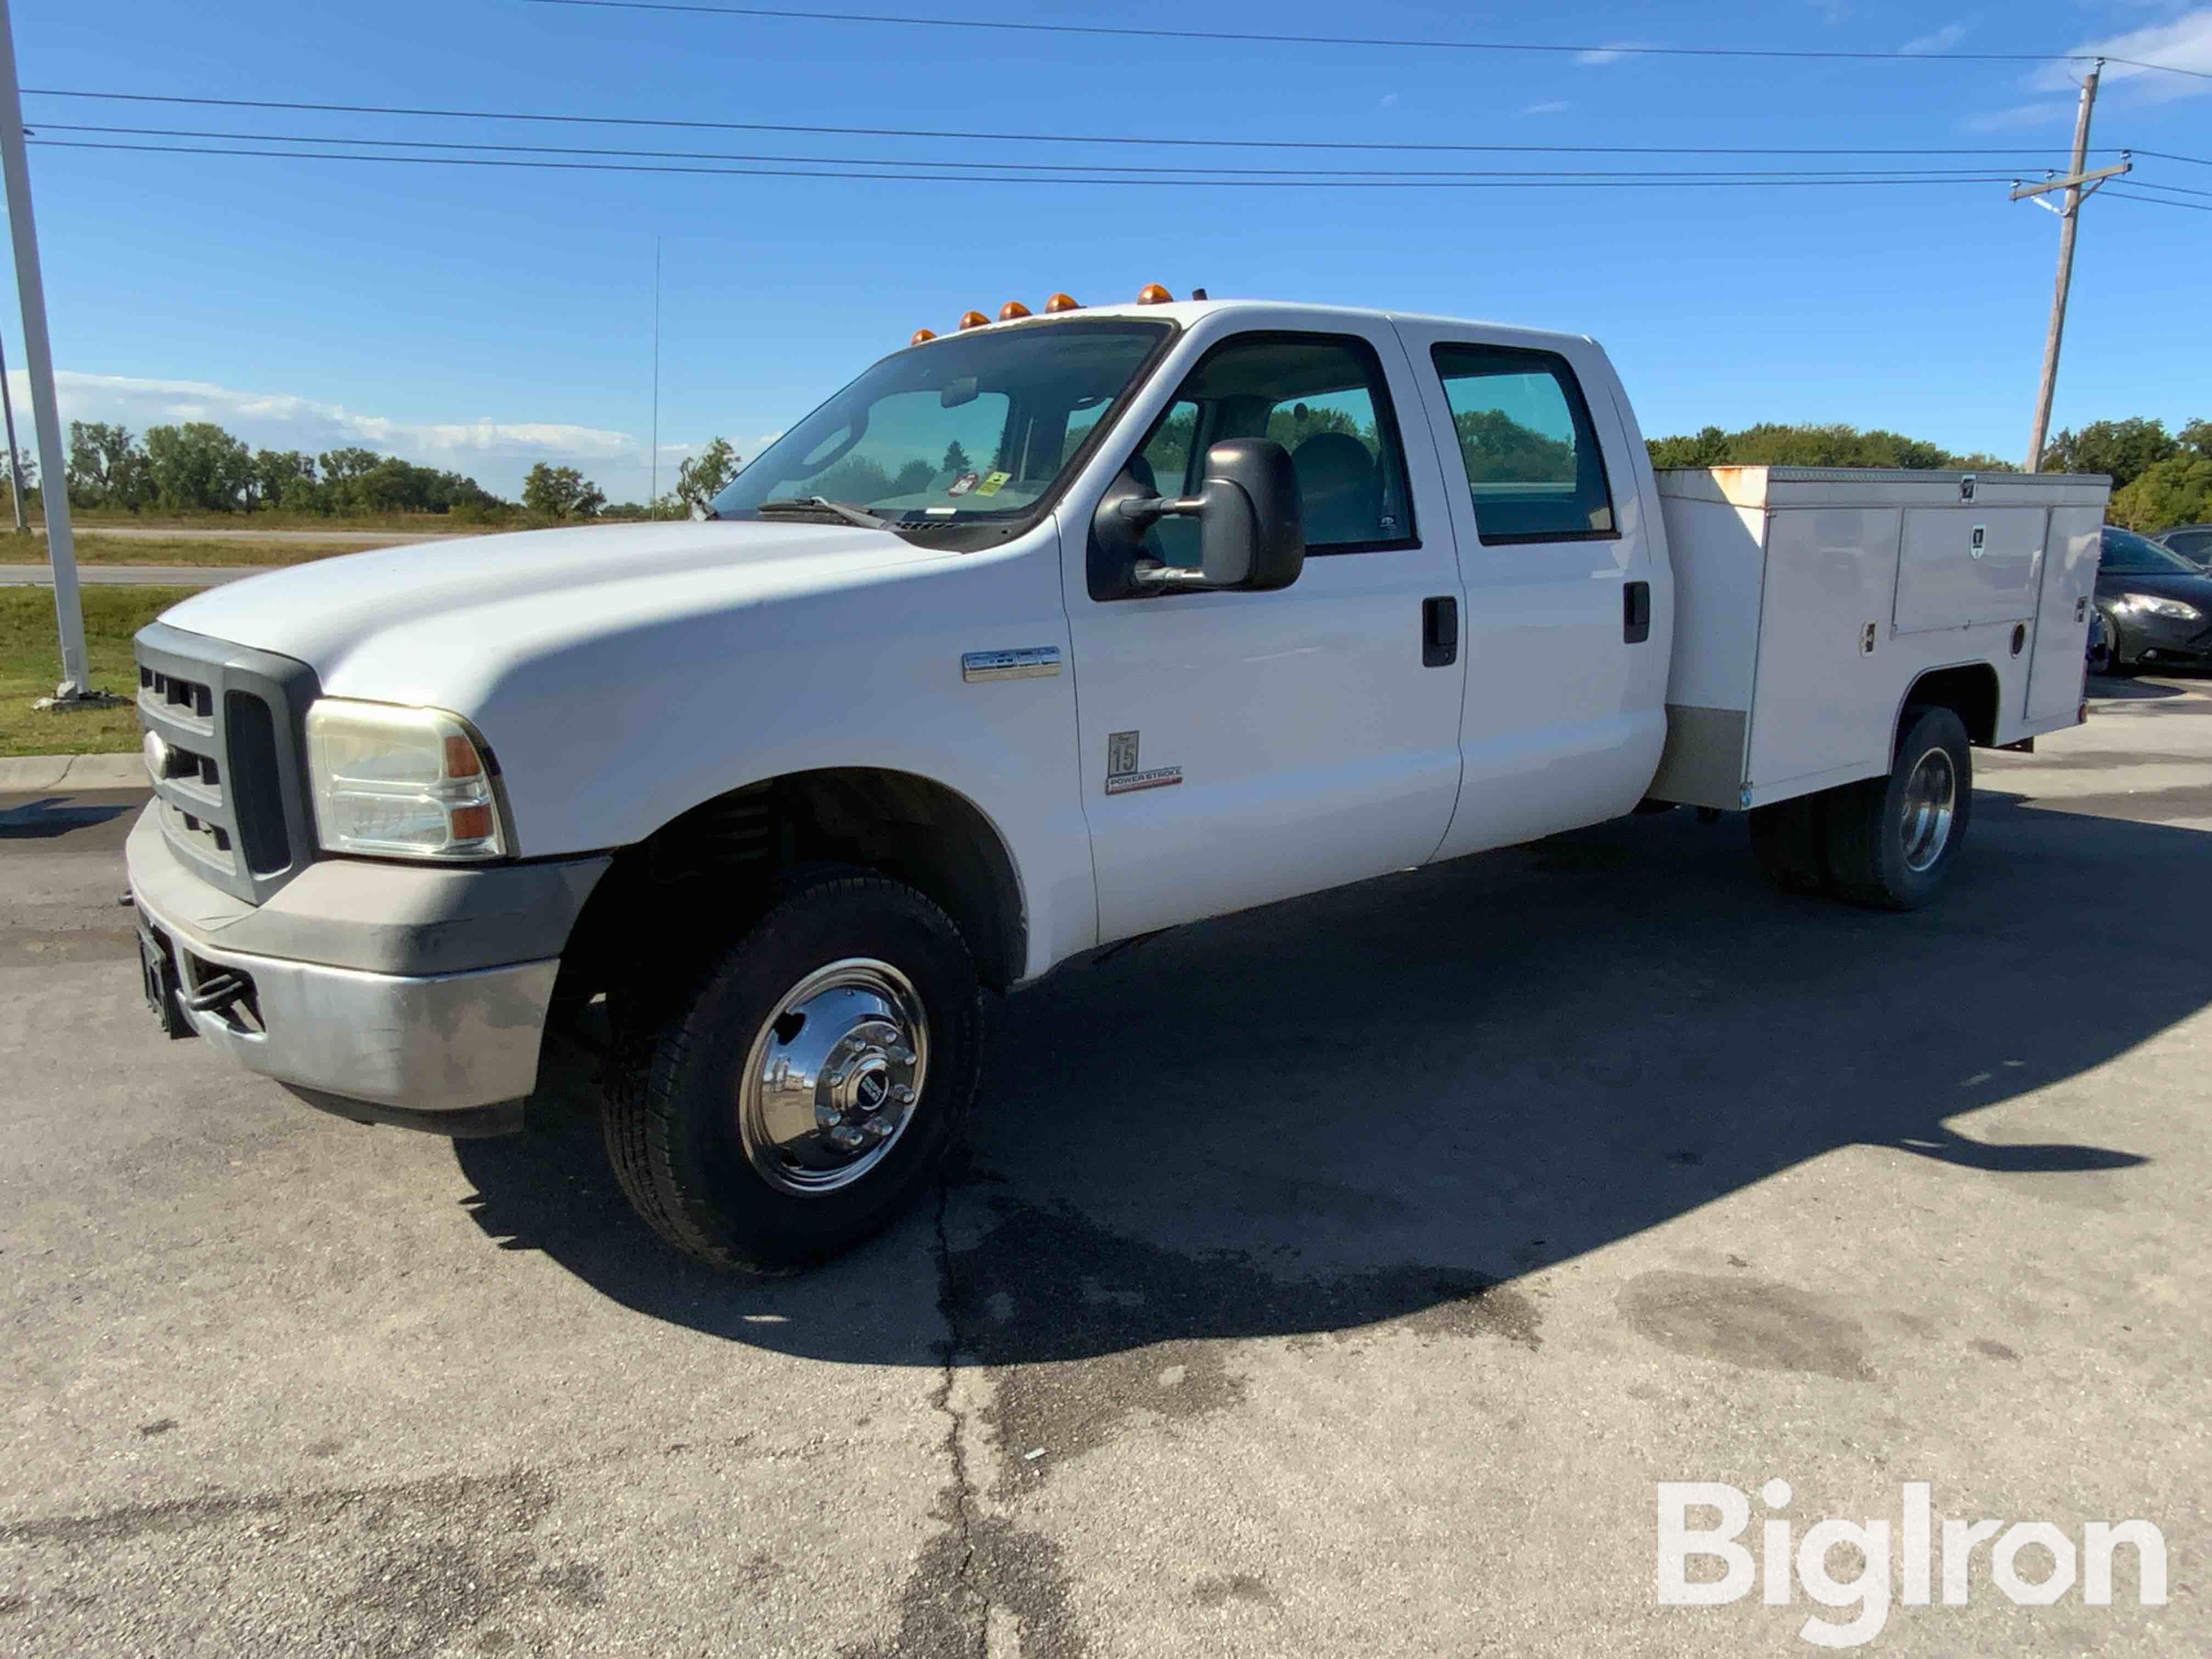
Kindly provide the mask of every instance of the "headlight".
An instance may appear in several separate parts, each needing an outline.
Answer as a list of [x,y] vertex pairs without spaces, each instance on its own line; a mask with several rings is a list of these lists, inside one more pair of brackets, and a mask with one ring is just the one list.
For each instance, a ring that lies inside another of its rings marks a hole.
[[321,698],[310,708],[306,721],[310,773],[319,844],[327,851],[453,860],[480,860],[504,856],[509,844],[484,754],[465,722],[440,710]]
[[2148,594],[2130,593],[2120,596],[2115,603],[2115,609],[2186,622],[2200,621],[2203,613],[2196,607],[2181,601]]

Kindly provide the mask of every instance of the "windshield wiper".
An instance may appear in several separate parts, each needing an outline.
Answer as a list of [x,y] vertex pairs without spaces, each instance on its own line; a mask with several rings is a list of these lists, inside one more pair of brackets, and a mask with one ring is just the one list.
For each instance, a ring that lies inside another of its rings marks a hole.
[[811,511],[829,513],[849,523],[864,527],[887,529],[893,527],[890,521],[856,507],[818,495],[772,499],[757,503],[755,511],[764,513],[781,511]]

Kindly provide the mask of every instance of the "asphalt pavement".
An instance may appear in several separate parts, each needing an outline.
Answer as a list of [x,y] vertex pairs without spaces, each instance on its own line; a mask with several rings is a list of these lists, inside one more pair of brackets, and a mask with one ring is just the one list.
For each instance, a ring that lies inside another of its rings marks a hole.
[[0,799],[0,1648],[11,1654],[1267,1656],[1791,1654],[1810,1615],[1846,1620],[1776,1573],[1792,1605],[1660,1606],[1654,1577],[1658,1482],[1726,1482],[1751,1495],[1752,1524],[1900,1516],[1903,1483],[1928,1482],[1936,1518],[2153,1522],[2168,1553],[2167,1605],[2145,1607],[2125,1549],[2111,1604],[2015,1605],[1979,1545],[1959,1605],[1893,1606],[1871,1652],[1931,1656],[2207,1652],[2212,1018],[2212,680],[2100,684],[2091,722],[2025,755],[1981,754],[1969,858],[1936,907],[1900,917],[1776,896],[1753,873],[1741,821],[1648,817],[1180,930],[1007,999],[970,1152],[935,1200],[882,1239],[812,1274],[757,1283],[714,1277],[657,1247],[615,1193],[580,1085],[550,1088],[526,1136],[462,1144],[332,1120],[155,1030],[141,1001],[118,852],[141,793],[52,791]]

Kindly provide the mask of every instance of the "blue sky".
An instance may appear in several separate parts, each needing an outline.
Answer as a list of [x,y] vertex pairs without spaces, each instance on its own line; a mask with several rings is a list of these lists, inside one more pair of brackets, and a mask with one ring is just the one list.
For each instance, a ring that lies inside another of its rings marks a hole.
[[[1994,183],[1875,189],[1303,190],[635,175],[37,149],[31,156],[65,414],[129,423],[214,417],[258,443],[318,449],[351,441],[465,472],[507,494],[536,458],[579,464],[617,499],[642,497],[649,471],[653,246],[662,241],[661,485],[680,452],[720,432],[747,453],[911,331],[1010,298],[1127,299],[1141,284],[1430,310],[1595,333],[1614,353],[1650,434],[1765,419],[1849,420],[2016,457],[2025,443],[2049,302],[2057,221]],[[1138,14],[1084,0],[1032,8],[962,0],[959,15],[1244,30],[1536,41],[1921,51],[1924,62],[1788,63],[1183,42],[568,9],[495,0],[345,6],[233,0],[221,10],[121,0],[98,8],[16,0],[21,80],[33,88],[728,121],[1375,143],[2049,147],[2055,162],[2069,138],[2075,97],[2063,70],[1948,60],[1945,52],[2070,51],[2130,36],[2135,55],[2212,68],[2212,7],[2129,0],[2034,0],[2001,9],[1831,0],[1475,11],[1438,5],[1226,0]],[[2109,199],[2087,210],[2056,423],[2121,415],[2212,416],[2212,214]],[[980,141],[587,128],[92,102],[29,96],[28,125],[55,138],[54,123],[951,161],[1362,166],[1362,156],[1097,149]],[[2094,142],[2212,157],[2212,81],[2108,72]],[[2143,161],[2137,178],[2212,191],[2212,168]],[[1495,165],[1707,167],[1716,161],[1528,156]],[[1389,155],[1365,165],[1486,167],[1483,157]],[[1894,165],[1978,167],[1966,156]]]

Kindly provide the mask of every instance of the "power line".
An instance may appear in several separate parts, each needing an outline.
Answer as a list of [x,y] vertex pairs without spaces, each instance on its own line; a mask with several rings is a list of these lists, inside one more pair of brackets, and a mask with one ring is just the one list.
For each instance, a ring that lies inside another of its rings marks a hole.
[[1362,152],[1759,155],[2039,156],[2066,153],[2063,146],[1989,148],[1701,147],[1632,145],[1522,144],[1178,137],[1143,135],[1088,135],[701,120],[235,99],[71,89],[24,89],[31,96],[291,112],[709,131],[992,142],[1280,150],[1340,150]]
[[2133,189],[2148,189],[2196,197],[2212,198],[2212,191],[2169,185],[2151,180],[2130,177],[2130,187]]
[[2137,155],[2212,167],[2212,159],[2195,157],[2152,150],[2138,150],[2132,152]]
[[[2012,182],[2004,173],[1832,177],[1799,175],[1763,176],[1721,173],[1691,176],[1623,173],[1602,177],[1556,178],[1516,173],[1489,179],[1314,179],[1167,177],[1010,176],[994,182],[1052,185],[1200,186],[1255,189],[1524,189],[1714,187],[1853,187],[1889,185],[1938,185]],[[851,179],[896,182],[993,182],[966,173],[753,167],[724,167],[668,164],[556,161],[483,156],[407,155],[189,145],[160,145],[34,138],[28,141],[41,147],[160,155],[234,156],[389,164],[704,176]],[[905,165],[885,161],[885,169]]]
[[[1355,181],[1382,179],[1441,179],[1711,178],[1717,173],[1692,170],[1498,170],[1289,167],[1153,167],[1120,163],[1051,163],[805,155],[486,143],[452,140],[417,140],[42,123],[37,131],[272,143],[338,145],[349,148],[464,150],[490,153],[874,167],[981,169],[992,173],[1101,173],[1181,175],[1224,175],[1226,179],[1277,177],[1334,177]],[[1776,179],[1859,179],[1871,173],[1917,179],[1988,181],[1987,168],[1923,169],[1863,167],[1847,169],[1724,169],[1728,176]]]
[[1567,45],[1520,42],[1262,33],[965,18],[962,19],[687,3],[681,0],[523,0],[526,3],[586,9],[808,21],[1273,45],[1301,45],[1571,55],[1604,61],[1624,56],[1651,56],[1778,60],[1845,60],[1892,62],[1960,62],[2074,63],[2094,60],[2211,80],[2212,72],[2084,52],[2050,53],[1824,50],[1597,44]]
[[2212,212],[2212,205],[2182,202],[2163,198],[2139,195],[2129,191],[2108,186],[2099,193],[2103,197],[2197,211]]

